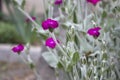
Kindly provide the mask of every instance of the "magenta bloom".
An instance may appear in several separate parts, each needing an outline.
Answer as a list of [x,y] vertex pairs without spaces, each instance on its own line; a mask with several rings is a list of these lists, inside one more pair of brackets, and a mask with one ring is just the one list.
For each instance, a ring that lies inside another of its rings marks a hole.
[[64,1],[61,0],[55,0],[54,4],[57,5],[63,4],[61,3]]
[[92,36],[94,37],[98,37],[100,34],[99,30],[102,29],[100,27],[97,27],[89,29],[87,33]]
[[24,46],[21,44],[18,45],[12,48],[12,51],[16,53],[19,53],[24,50]]
[[[32,20],[34,20],[35,22],[36,19],[37,18],[33,16],[32,18],[31,16]],[[28,17],[26,20],[27,23],[31,21],[30,20]]]
[[87,2],[89,2],[93,4],[94,5],[95,5],[101,0],[87,0]]
[[53,48],[52,49],[56,47],[56,44],[52,37],[51,37],[47,39],[45,45],[49,47],[49,48]]
[[43,29],[45,30],[49,29],[49,25],[47,20],[45,21],[43,21],[42,24]]
[[58,27],[59,24],[58,23],[56,20],[48,19],[42,22],[42,26],[44,30],[50,29],[54,29]]

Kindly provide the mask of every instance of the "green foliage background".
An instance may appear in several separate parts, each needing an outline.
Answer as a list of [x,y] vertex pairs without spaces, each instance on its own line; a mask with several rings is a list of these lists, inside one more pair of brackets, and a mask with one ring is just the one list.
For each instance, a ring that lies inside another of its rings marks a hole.
[[23,39],[22,38],[17,32],[15,29],[13,24],[8,22],[2,22],[4,21],[0,22],[0,43],[24,43]]

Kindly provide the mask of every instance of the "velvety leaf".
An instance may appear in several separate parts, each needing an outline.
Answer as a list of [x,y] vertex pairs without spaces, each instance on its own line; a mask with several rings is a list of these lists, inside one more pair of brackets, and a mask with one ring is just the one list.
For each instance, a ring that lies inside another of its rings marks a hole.
[[104,53],[102,57],[102,60],[107,60],[108,57],[107,54]]
[[21,3],[22,8],[24,8],[26,1],[27,0],[23,0],[22,5]]
[[102,16],[102,18],[105,18],[107,15],[106,11],[103,11]]
[[43,34],[39,33],[40,40],[41,39],[45,40],[49,37],[48,36],[47,34]]
[[77,23],[77,19],[76,12],[74,12],[73,15],[73,22],[76,23]]
[[72,71],[73,65],[72,66],[70,62],[67,66],[66,70],[67,72],[71,72]]
[[44,52],[42,55],[43,57],[46,61],[51,67],[56,68],[58,63],[58,60],[56,56],[52,53],[48,52]]
[[23,0],[14,0],[14,3],[16,3],[20,6],[22,6],[23,2],[26,2]]
[[73,55],[72,60],[72,64],[75,64],[79,61],[80,57],[78,52],[75,52]]
[[59,69],[63,68],[63,64],[62,66],[61,62],[58,62],[57,66]]
[[76,35],[75,36],[74,41],[76,44],[79,49],[80,47],[80,42]]
[[33,63],[29,63],[29,65],[31,69],[35,68],[35,65]]

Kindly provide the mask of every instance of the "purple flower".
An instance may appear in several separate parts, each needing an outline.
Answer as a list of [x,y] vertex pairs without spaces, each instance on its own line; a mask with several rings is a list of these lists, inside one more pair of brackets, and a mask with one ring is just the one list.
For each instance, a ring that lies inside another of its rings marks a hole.
[[55,0],[54,4],[57,5],[63,4],[61,3],[64,1],[61,0]]
[[[36,19],[37,18],[33,16],[32,18],[31,16],[32,20],[34,20],[35,22]],[[26,20],[27,23],[32,21],[28,18]]]
[[44,30],[50,29],[54,29],[58,27],[58,25],[59,25],[57,21],[52,19],[48,19],[42,22],[42,26]]
[[[56,44],[52,37],[51,37],[47,39],[45,45],[49,47],[50,48],[54,49],[56,46]],[[59,42],[59,41],[58,40],[58,42]]]
[[50,19],[46,20],[48,21],[49,27],[53,29],[58,27],[58,22],[54,20]]
[[42,24],[43,29],[45,30],[49,29],[49,25],[47,20],[45,21],[43,21]]
[[87,0],[87,2],[89,2],[93,4],[94,5],[95,5],[101,0]]
[[24,50],[24,46],[21,44],[18,45],[12,48],[12,51],[16,53],[19,53]]
[[96,27],[94,28],[90,28],[87,33],[90,35],[94,37],[98,37],[100,34],[99,30],[102,29],[100,27]]

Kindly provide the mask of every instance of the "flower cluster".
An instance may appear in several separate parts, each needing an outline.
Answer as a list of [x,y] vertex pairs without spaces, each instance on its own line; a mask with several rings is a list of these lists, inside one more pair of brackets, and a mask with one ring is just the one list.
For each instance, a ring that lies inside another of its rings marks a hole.
[[52,19],[48,19],[42,22],[42,26],[44,30],[53,29],[57,28],[59,25],[57,21]]

